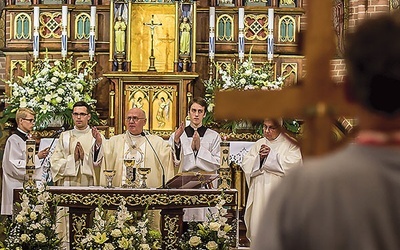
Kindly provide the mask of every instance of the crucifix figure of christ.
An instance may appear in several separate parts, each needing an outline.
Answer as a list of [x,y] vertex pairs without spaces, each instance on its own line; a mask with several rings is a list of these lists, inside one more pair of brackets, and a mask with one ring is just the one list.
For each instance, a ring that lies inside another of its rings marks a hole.
[[312,4],[307,4],[308,8],[307,14],[308,18],[305,46],[305,53],[307,60],[307,74],[305,80],[301,85],[286,88],[280,91],[264,91],[260,90],[250,91],[225,91],[216,93],[215,108],[215,117],[220,120],[225,119],[235,120],[244,119],[262,120],[266,118],[304,118],[304,138],[301,142],[302,152],[305,156],[325,154],[335,147],[332,127],[337,118],[341,116],[355,116],[357,107],[347,102],[342,87],[334,85],[330,77],[330,61],[333,57],[335,47],[332,29],[325,29],[332,26],[331,14],[332,10],[331,2],[325,1],[311,0]]
[[151,53],[149,58],[150,62],[150,65],[148,69],[148,72],[155,72],[157,71],[154,64],[155,60],[154,53],[154,30],[156,26],[160,26],[163,24],[161,23],[155,23],[154,20],[154,15],[152,15],[150,23],[143,23],[143,25],[148,26],[150,27],[151,33]]

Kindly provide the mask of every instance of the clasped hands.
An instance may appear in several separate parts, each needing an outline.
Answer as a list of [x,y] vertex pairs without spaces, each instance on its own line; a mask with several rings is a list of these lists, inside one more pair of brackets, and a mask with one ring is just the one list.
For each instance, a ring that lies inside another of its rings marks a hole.
[[[191,147],[193,151],[199,151],[200,147],[200,136],[198,132],[196,130],[193,135],[193,139],[192,142]],[[175,144],[180,144],[180,138],[184,131],[184,122],[181,122],[179,127],[178,128],[175,132],[175,135],[174,140]]]
[[260,159],[262,160],[264,159],[269,155],[270,151],[270,146],[269,148],[266,144],[262,144],[260,149],[259,151]]
[[77,142],[74,152],[74,156],[75,162],[78,161],[83,161],[84,157],[84,152],[83,148],[80,143],[81,142]]

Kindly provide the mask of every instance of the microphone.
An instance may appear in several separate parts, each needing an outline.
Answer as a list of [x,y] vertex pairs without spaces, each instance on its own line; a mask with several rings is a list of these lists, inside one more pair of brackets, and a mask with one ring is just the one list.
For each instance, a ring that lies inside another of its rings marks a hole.
[[54,133],[51,137],[53,138],[60,134],[61,133],[65,131],[65,127],[64,126],[62,127]]
[[165,169],[158,156],[158,155],[155,150],[151,143],[147,137],[145,133],[145,132],[142,131],[140,134],[140,135],[144,136],[147,141],[152,149],[162,169],[162,188],[164,189],[168,188],[166,186],[165,180],[166,182],[165,177]]
[[[54,133],[51,137],[53,138],[53,139],[49,147],[49,151],[51,150],[53,143],[54,145],[55,140],[59,134],[60,134],[65,131],[65,127],[64,126],[62,127],[55,132]],[[44,163],[47,159],[50,154],[49,154],[42,160],[41,164],[41,168],[44,164]]]

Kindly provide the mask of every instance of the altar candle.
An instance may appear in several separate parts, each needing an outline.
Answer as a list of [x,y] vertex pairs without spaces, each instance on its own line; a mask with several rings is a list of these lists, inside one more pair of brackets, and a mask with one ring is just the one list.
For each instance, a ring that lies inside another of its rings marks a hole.
[[239,17],[239,21],[238,25],[239,29],[244,29],[244,8],[239,8],[239,13],[238,11]]
[[26,140],[26,172],[35,170],[35,140],[31,139],[27,139],[29,140]]
[[37,28],[39,27],[39,12],[40,10],[38,6],[35,6],[34,9],[34,13],[33,11],[34,15],[33,17],[34,23],[34,27]]
[[62,6],[62,26],[65,27],[67,26],[67,23],[68,19],[67,21],[68,11],[68,6]]
[[215,52],[215,7],[210,7],[209,16],[210,14],[209,27],[209,58],[212,60],[214,58]]
[[239,61],[240,59],[241,63],[244,58],[244,35],[243,31],[244,27],[244,8],[239,8],[238,17],[238,25],[239,29],[238,36],[238,49]]
[[91,27],[95,27],[96,19],[96,6],[91,6],[91,10],[90,21],[90,25]]
[[39,16],[40,10],[38,6],[35,6],[34,9],[34,19],[33,17],[34,23],[33,40],[33,55],[35,60],[38,58],[39,54],[39,35],[38,31],[39,27]]
[[269,30],[273,30],[274,24],[274,10],[273,8],[269,8],[268,11],[268,28]]
[[210,17],[209,23],[209,27],[211,28],[215,28],[215,7],[210,7],[209,14],[209,19]]

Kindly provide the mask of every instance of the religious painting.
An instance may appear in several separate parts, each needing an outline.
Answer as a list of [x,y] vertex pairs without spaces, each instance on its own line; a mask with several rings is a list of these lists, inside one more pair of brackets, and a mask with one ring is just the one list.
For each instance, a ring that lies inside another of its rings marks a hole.
[[178,101],[178,84],[156,84],[139,82],[141,83],[130,83],[125,85],[125,102],[124,107],[125,113],[132,108],[139,108],[144,110],[146,114],[147,122],[144,129],[160,135],[164,135],[164,133],[168,133],[168,135],[174,131],[178,123],[177,119]]
[[343,57],[344,49],[345,35],[347,31],[348,27],[349,13],[349,0],[333,0],[333,26],[335,34],[336,53],[336,57]]
[[153,122],[153,129],[160,130],[172,130],[172,108],[173,98],[169,92],[164,90],[158,90],[158,91],[154,93],[152,103],[152,111],[153,109],[152,116],[153,114],[152,120],[157,122]]
[[130,48],[131,71],[138,72],[144,72],[148,70],[150,65],[150,56],[154,55],[154,65],[157,72],[174,72],[175,46],[175,41],[180,41],[175,36],[176,27],[175,4],[133,4],[130,19],[130,23],[128,26],[130,30],[130,41],[128,41]]

